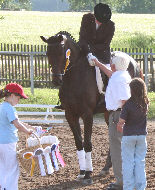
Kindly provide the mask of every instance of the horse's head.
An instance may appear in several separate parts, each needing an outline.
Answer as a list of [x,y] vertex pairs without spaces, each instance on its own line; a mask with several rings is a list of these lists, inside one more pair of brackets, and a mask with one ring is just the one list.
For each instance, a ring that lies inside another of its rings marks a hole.
[[47,53],[49,65],[51,67],[52,71],[52,83],[56,86],[60,86],[61,84],[63,71],[64,65],[64,39],[62,35],[56,35],[46,39],[45,37],[41,36],[40,36],[42,40],[48,44],[47,49]]
[[41,36],[40,36],[43,41],[48,44],[47,49],[47,53],[49,64],[52,70],[52,83],[56,86],[60,86],[62,83],[62,75],[64,74],[64,70],[67,62],[66,53],[67,50],[70,49],[72,53],[72,58],[74,54],[74,47],[75,41],[73,44],[73,40],[71,37],[69,33],[65,32],[59,32],[59,33],[47,39],[45,37]]

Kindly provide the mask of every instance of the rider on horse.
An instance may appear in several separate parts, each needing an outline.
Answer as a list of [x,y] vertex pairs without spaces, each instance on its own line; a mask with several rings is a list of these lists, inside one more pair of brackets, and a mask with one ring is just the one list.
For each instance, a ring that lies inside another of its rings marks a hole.
[[[94,14],[90,13],[84,14],[82,18],[79,36],[79,44],[83,55],[87,56],[89,62],[91,62],[92,57],[93,55],[97,57],[100,62],[104,63],[109,64],[111,55],[110,50],[110,44],[112,39],[114,35],[115,27],[115,25],[113,21],[111,21],[111,14],[112,16],[111,10],[109,6],[105,4],[99,3],[94,8]],[[105,74],[101,72],[101,73],[104,83],[105,88],[107,85],[108,79]],[[102,104],[104,99],[101,94],[100,102],[99,100],[99,105],[101,105]],[[56,106],[56,108],[61,109],[63,109],[62,105],[58,105],[60,106]]]
[[[98,60],[102,62],[102,63],[109,64],[111,55],[110,50],[110,44],[112,39],[114,35],[115,27],[115,25],[113,21],[111,21],[111,14],[112,16],[111,10],[108,5],[100,3],[94,7],[94,14],[90,13],[86,14],[84,14],[81,22],[79,41],[80,46],[84,55],[87,56],[89,62],[91,62],[92,56],[92,54],[98,58]],[[103,77],[105,78],[105,76],[103,73]],[[107,86],[107,83],[103,85]]]

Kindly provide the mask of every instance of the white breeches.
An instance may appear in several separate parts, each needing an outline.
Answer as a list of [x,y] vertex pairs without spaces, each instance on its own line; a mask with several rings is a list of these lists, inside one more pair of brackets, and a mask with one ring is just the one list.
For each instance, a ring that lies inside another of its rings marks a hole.
[[18,186],[19,170],[18,162],[16,152],[16,143],[10,143],[8,144],[0,144],[0,185],[2,189],[3,190],[5,188],[7,190],[18,190]]

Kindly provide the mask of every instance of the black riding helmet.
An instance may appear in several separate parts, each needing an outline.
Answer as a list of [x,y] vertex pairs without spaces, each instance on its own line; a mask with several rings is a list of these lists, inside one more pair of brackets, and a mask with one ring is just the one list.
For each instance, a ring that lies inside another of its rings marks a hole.
[[111,14],[111,10],[107,4],[100,3],[98,4],[94,7],[94,13],[96,20],[102,23],[108,22],[111,18],[112,12]]

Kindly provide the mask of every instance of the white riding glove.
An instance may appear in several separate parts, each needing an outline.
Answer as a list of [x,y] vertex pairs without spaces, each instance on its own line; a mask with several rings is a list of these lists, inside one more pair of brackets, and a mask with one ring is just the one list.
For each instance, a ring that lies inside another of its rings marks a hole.
[[92,53],[88,53],[87,58],[90,66],[95,66],[95,61],[94,63],[93,59],[98,59],[94,56],[93,55]]

